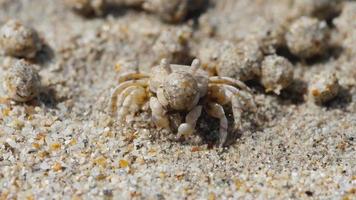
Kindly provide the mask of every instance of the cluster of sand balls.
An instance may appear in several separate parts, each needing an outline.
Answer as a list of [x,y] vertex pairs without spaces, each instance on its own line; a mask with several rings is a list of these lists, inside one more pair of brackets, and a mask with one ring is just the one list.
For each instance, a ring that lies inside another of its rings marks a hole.
[[[221,41],[203,40],[201,47],[197,52],[198,57],[202,60],[202,64],[209,71],[214,72],[218,75],[222,76],[226,76],[238,79],[242,81],[254,80],[258,79],[265,88],[266,92],[273,92],[280,95],[280,91],[288,87],[293,81],[293,66],[288,59],[275,55],[276,50],[268,51],[264,49],[265,46],[263,38],[260,40],[252,38],[248,38],[240,42],[228,41]],[[266,46],[286,46],[292,54],[301,59],[307,59],[325,54],[329,48],[330,30],[327,24],[323,19],[330,15],[331,12],[337,12],[328,6],[329,4],[325,1],[296,1],[295,4],[301,16],[296,17],[285,25],[284,32],[279,28],[280,33],[269,37],[267,41],[280,41],[273,45]],[[323,16],[319,16],[313,15],[317,12],[326,14]]]
[[[271,51],[267,55],[260,40],[248,39],[238,42],[225,41],[221,42],[209,39],[197,53],[202,62],[207,71],[223,76],[235,78],[242,81],[257,80],[265,87],[266,92],[272,92],[279,94],[293,82],[293,65],[285,58],[277,55]],[[324,54],[328,47],[328,41],[330,37],[330,30],[323,19],[336,11],[329,7],[327,1],[296,1],[297,10],[307,16],[296,17],[289,23],[284,35],[284,42],[292,54],[303,59]],[[202,7],[204,0],[191,1],[187,0],[105,0],[65,0],[66,4],[74,10],[84,15],[99,15],[103,13],[105,6],[109,3],[114,3],[133,6],[138,6],[159,16],[163,21],[174,22],[182,21],[190,13],[188,12]],[[12,57],[29,59],[34,57],[41,48],[41,44],[37,31],[15,20],[11,20],[4,24],[0,31],[0,45],[4,54]],[[39,76],[32,66],[21,59],[6,73],[4,80],[4,87],[11,99],[22,102],[33,99],[38,94],[39,82]],[[158,58],[165,58],[174,63],[184,62],[184,58],[189,58],[189,39],[193,34],[189,31],[177,31],[173,29],[161,33],[153,46],[153,51]],[[328,101],[338,93],[338,82],[335,76],[316,76],[309,90],[309,96],[318,104]],[[338,26],[342,29],[345,25],[339,21]],[[316,16],[315,13],[325,13],[325,16]],[[279,36],[284,34],[276,34]]]
[[10,56],[21,59],[16,60],[11,64],[10,69],[7,70],[2,78],[3,78],[3,86],[8,98],[18,102],[23,102],[30,101],[38,95],[40,86],[40,79],[38,73],[33,65],[29,63],[22,59],[23,58],[27,59],[35,57],[36,53],[40,50],[41,44],[37,32],[33,29],[16,20],[10,20],[4,24],[0,30],[0,45],[1,49],[5,55]]
[[[264,51],[264,42],[253,38],[249,38],[238,42],[233,41],[203,40],[200,48],[196,54],[201,59],[203,67],[208,71],[216,74],[220,76],[226,76],[244,81],[255,80],[259,80],[264,87],[266,92],[272,92],[278,95],[292,84],[294,73],[293,64],[286,58],[274,54],[275,50],[271,51]],[[304,16],[298,17],[290,22],[285,30],[284,36],[284,40],[277,41],[283,41],[291,53],[302,60],[324,55],[327,51],[329,47],[330,29],[325,21],[313,16],[313,12],[308,10],[309,16]],[[335,75],[319,76],[314,77],[313,81],[310,85],[309,90],[309,98],[317,104],[322,104],[337,96],[339,85]],[[328,13],[332,11],[321,1],[313,1],[313,5],[316,11],[323,8]],[[307,2],[303,2],[306,3],[298,5],[312,5]],[[341,27],[343,23],[339,23]]]
[[[273,92],[280,95],[280,91],[288,87],[293,81],[293,66],[287,59],[274,54],[274,50],[270,51],[271,55],[264,57],[266,51],[260,41],[247,39],[241,42],[236,43],[228,41],[220,42],[208,40],[197,53],[198,58],[200,58],[205,69],[213,74],[216,73],[221,76],[226,76],[245,81],[259,79],[261,83],[265,88],[266,92]],[[277,43],[279,47],[284,43],[291,53],[302,59],[307,59],[316,56],[322,55],[327,51],[330,34],[330,29],[325,21],[340,11],[342,0],[293,0],[293,11],[284,34],[281,28],[278,33],[268,38],[267,42]],[[170,22],[181,22],[188,14],[191,11],[201,8],[205,2],[204,0],[66,0],[66,4],[73,9],[84,15],[93,14],[100,15],[107,4],[114,4],[139,7],[160,17],[163,21]],[[188,41],[191,35],[173,31],[165,31],[160,34],[153,46],[153,50],[156,56],[160,58],[166,58],[173,63],[177,63],[184,62],[184,58],[189,57],[189,45]]]
[[238,43],[237,44],[230,41],[219,42],[217,41],[208,41],[204,43],[202,48],[198,52],[198,56],[201,60],[203,67],[212,72],[215,71],[220,76],[225,76],[237,79],[242,81],[246,81],[260,79],[261,83],[265,88],[267,92],[273,92],[279,95],[281,90],[286,88],[293,82],[293,65],[285,58],[274,54],[264,57],[259,44],[257,40],[246,40]]
[[186,18],[188,14],[204,6],[205,0],[65,0],[65,4],[72,9],[77,12],[81,14],[86,16],[91,15],[102,15],[106,7],[113,4],[124,6],[132,6],[141,8],[146,11],[153,13],[159,17],[164,21],[174,23],[180,22]]

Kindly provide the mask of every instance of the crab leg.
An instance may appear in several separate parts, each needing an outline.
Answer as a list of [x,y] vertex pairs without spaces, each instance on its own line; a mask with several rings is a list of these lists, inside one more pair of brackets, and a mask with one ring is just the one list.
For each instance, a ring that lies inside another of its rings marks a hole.
[[237,87],[243,90],[250,91],[249,87],[245,85],[246,84],[238,80],[231,78],[227,77],[211,76],[213,77],[209,77],[209,83],[222,84],[230,85],[236,87]]
[[130,86],[126,88],[118,95],[117,107],[118,106],[119,108],[123,103],[125,99],[128,95],[130,95],[131,92],[137,89],[142,88],[141,86]]
[[117,107],[121,107],[123,104],[126,98],[135,90],[142,88],[141,86],[129,86],[123,90],[118,96],[115,110],[112,110],[112,116],[116,118],[117,113],[116,112]]
[[124,100],[122,105],[121,106],[119,111],[118,112],[117,117],[120,122],[124,120],[125,116],[128,114],[129,110],[130,104],[133,98],[133,93],[134,91],[130,93]]
[[167,59],[162,59],[160,63],[160,65],[161,69],[162,69],[168,73],[168,74],[172,73],[172,69]]
[[192,74],[195,74],[197,70],[201,67],[201,64],[199,59],[194,59],[192,62],[191,66],[192,70]]
[[213,117],[218,118],[220,121],[219,133],[220,135],[220,142],[219,146],[222,147],[225,143],[226,142],[228,133],[227,134],[228,126],[228,121],[225,115],[224,109],[223,108],[220,104],[216,103],[208,103],[207,107],[206,105],[206,110],[209,115]]
[[210,99],[214,102],[216,102],[222,105],[224,105],[230,102],[230,99],[228,95],[227,94],[228,91],[224,87],[222,84],[210,84],[208,85],[209,95],[209,99]]
[[139,105],[141,105],[143,104],[146,97],[146,93],[144,88],[142,87],[137,87],[125,98],[124,99],[119,111],[118,112],[118,118],[121,122],[122,121],[124,120],[126,115],[131,111],[131,109],[135,111],[138,109]]
[[132,80],[124,82],[120,84],[114,90],[111,95],[111,99],[110,103],[112,115],[114,115],[114,114],[117,109],[117,105],[118,95],[119,95],[128,87],[132,86],[136,86],[147,87],[148,85],[148,79],[143,79],[145,80]]
[[186,122],[181,124],[178,128],[178,133],[177,137],[179,138],[182,136],[190,135],[194,132],[197,121],[201,114],[202,108],[202,106],[197,106],[187,114],[185,120]]
[[244,105],[241,106],[245,107],[248,107],[250,109],[254,112],[258,111],[257,110],[257,107],[254,100],[252,96],[249,92],[241,90],[238,89],[229,85],[224,85],[224,89],[225,87],[231,94],[231,98],[233,95],[238,97],[240,102]]
[[170,127],[169,120],[167,116],[166,117],[166,112],[156,97],[151,97],[150,100],[150,106],[152,113],[152,118],[156,126],[161,128],[168,129],[169,131]]
[[228,89],[228,95],[230,96],[232,108],[234,119],[235,129],[240,129],[242,128],[241,119],[243,111],[246,107],[255,112],[257,111],[257,107],[251,95],[247,92],[238,90],[238,89],[228,85],[224,85],[224,89],[225,87],[227,91]]
[[131,80],[136,79],[136,80],[138,79],[149,78],[150,75],[146,73],[130,72],[126,72],[128,73],[124,73],[119,76],[119,78],[118,82],[121,83]]

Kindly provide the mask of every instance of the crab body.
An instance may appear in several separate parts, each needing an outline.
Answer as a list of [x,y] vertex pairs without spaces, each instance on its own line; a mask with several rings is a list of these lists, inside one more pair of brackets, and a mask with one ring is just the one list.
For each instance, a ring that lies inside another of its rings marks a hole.
[[126,115],[130,113],[135,112],[145,103],[145,99],[150,96],[149,104],[152,114],[152,119],[157,127],[171,130],[171,126],[168,113],[184,113],[186,122],[179,124],[177,138],[192,134],[194,132],[197,121],[201,114],[203,109],[211,116],[220,120],[220,146],[224,145],[227,137],[228,123],[223,106],[230,103],[232,107],[235,124],[235,128],[242,128],[240,123],[242,112],[249,108],[255,111],[256,107],[248,87],[243,83],[237,80],[225,77],[221,77],[215,76],[209,77],[208,73],[200,68],[200,61],[196,59],[191,66],[169,64],[164,58],[158,66],[153,67],[150,74],[140,73],[127,73],[120,76],[118,85],[113,92],[111,100],[111,108],[113,112],[121,121],[125,120]]

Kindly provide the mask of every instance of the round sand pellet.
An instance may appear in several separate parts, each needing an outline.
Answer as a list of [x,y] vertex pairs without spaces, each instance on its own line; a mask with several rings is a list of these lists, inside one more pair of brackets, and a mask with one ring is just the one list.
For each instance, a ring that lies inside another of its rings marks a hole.
[[310,84],[309,89],[309,95],[311,99],[314,103],[319,104],[319,105],[327,102],[337,96],[340,88],[337,77],[334,73],[326,72],[325,72],[314,76]]
[[287,45],[290,51],[295,55],[302,58],[307,58],[312,57],[318,55],[322,55],[326,50],[328,46],[329,33],[329,29],[325,21],[320,21],[315,18],[305,17],[301,17],[294,22],[290,27],[286,35],[286,39]]
[[279,94],[281,90],[287,87],[292,83],[293,79],[293,66],[286,58],[279,56],[275,55],[271,55],[264,58],[264,61],[262,62],[261,69],[261,82],[267,92],[273,91],[274,93]]
[[13,66],[5,73],[4,78],[3,85],[8,97],[15,101],[21,102],[25,102],[31,100],[37,96],[39,92],[40,88],[40,78],[37,72],[32,65],[22,60],[18,60],[20,61],[15,62]]
[[0,31],[0,44],[1,48],[6,55],[15,57],[28,58],[33,58],[40,49],[42,45],[41,44],[39,37],[37,33],[34,29],[29,27],[25,25],[21,22],[17,20],[10,20],[5,23],[2,27]]

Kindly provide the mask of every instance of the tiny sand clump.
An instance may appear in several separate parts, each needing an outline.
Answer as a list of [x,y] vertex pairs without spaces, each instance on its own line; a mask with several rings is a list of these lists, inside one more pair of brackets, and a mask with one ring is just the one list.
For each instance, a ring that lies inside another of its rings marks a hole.
[[302,58],[309,58],[318,55],[322,55],[328,47],[329,33],[329,29],[325,21],[320,21],[315,18],[305,17],[301,17],[291,24],[287,33],[286,36],[287,45],[290,51],[295,55]]
[[42,45],[41,44],[38,34],[34,29],[25,25],[21,22],[17,20],[9,20],[1,27],[0,32],[0,47],[4,52],[7,55],[15,57],[28,58],[33,58],[40,49]]
[[337,96],[340,89],[340,87],[338,81],[335,74],[330,72],[323,72],[325,73],[321,73],[314,76],[312,81],[309,87],[309,95],[312,101],[320,105],[329,101]]
[[277,94],[280,94],[280,91],[288,86],[292,83],[293,79],[293,65],[285,58],[280,56],[272,55],[270,56],[265,57],[261,67],[262,69],[261,78],[261,82],[267,92],[272,91]]
[[3,79],[4,79],[3,85],[7,95],[11,99],[20,102],[25,102],[31,100],[37,96],[39,92],[40,86],[40,79],[39,75],[34,66],[22,60],[18,60],[20,61],[15,62],[11,68],[6,72]]

